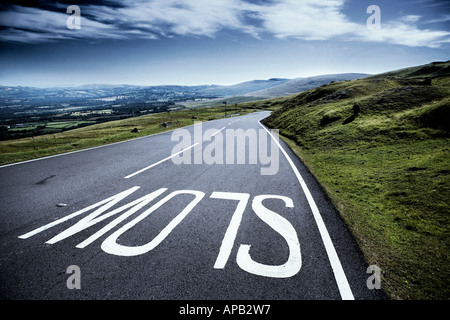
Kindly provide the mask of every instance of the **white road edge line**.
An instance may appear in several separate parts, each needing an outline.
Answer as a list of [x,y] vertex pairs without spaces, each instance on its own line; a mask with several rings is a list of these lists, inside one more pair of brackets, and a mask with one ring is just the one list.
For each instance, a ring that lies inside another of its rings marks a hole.
[[351,289],[334,246],[318,208],[306,184],[297,168],[292,160],[279,142],[274,138],[272,134],[265,126],[261,124],[261,118],[258,122],[268,133],[278,146],[290,164],[305,194],[319,230],[323,242],[336,280],[341,297],[344,300],[355,300]]
[[128,179],[147,170],[160,164],[192,148],[199,144],[200,143],[196,143],[174,154],[151,165],[144,168],[129,175],[123,178]]

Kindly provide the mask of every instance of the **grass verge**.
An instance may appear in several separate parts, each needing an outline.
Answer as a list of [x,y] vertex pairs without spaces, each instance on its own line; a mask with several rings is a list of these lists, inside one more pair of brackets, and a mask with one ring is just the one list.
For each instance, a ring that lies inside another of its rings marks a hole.
[[448,202],[449,187],[448,144],[438,140],[414,144],[414,149],[407,143],[400,145],[380,146],[357,144],[353,146],[331,150],[318,150],[312,151],[299,147],[293,140],[282,136],[298,156],[310,169],[324,188],[352,231],[369,264],[379,266],[382,271],[382,288],[394,299],[448,299],[450,295],[448,286],[449,272],[449,242],[448,235],[449,217]]

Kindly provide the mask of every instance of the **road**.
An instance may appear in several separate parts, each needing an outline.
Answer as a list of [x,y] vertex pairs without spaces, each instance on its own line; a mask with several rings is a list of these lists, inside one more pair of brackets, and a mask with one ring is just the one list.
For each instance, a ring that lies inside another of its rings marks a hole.
[[[285,144],[259,122],[270,113],[258,112],[247,116],[228,118],[201,123],[182,129],[73,153],[0,167],[1,226],[0,286],[2,299],[134,299],[179,300],[299,300],[384,299],[381,290],[367,288],[367,265],[351,234],[313,176]],[[248,135],[248,140],[242,140],[243,135]]]

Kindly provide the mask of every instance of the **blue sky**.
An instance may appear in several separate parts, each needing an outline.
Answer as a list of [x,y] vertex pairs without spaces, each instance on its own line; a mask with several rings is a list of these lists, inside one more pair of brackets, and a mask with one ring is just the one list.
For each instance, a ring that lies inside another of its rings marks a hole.
[[[450,2],[442,0],[238,0],[181,0],[75,1],[54,2],[38,1],[8,1],[0,3],[0,85],[49,86],[78,85],[96,83],[150,85],[175,84],[188,85],[211,84],[231,84],[256,79],[266,79],[276,77],[293,78],[324,74],[349,72],[378,73],[431,62],[450,60]],[[66,12],[67,7],[74,4],[80,7],[81,28],[72,30],[67,27],[67,19],[72,16]],[[365,23],[372,14],[365,12],[371,4],[380,7],[381,29],[369,29]]]

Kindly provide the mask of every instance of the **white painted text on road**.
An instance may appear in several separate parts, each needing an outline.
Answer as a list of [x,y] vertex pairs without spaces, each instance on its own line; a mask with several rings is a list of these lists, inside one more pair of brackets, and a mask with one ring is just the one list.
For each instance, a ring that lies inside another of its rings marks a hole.
[[[102,250],[109,254],[121,256],[138,256],[149,252],[161,244],[198,204],[205,196],[204,192],[192,190],[175,190],[144,211],[144,206],[149,204],[167,191],[167,188],[161,188],[115,209],[111,209],[118,203],[137,191],[141,187],[133,187],[83,209],[19,236],[20,239],[26,239],[90,211],[92,212],[65,230],[54,236],[45,243],[54,244],[87,229],[108,218],[121,214],[76,246],[78,248],[84,248],[142,209],[143,212],[116,230],[104,240],[101,245]],[[260,276],[276,278],[286,278],[294,276],[300,271],[302,262],[299,240],[295,229],[290,222],[279,214],[269,209],[262,204],[264,199],[277,199],[283,201],[286,208],[294,208],[292,198],[276,195],[258,195],[253,198],[252,209],[255,214],[274,231],[283,237],[289,249],[289,255],[286,262],[280,265],[269,265],[255,261],[251,256],[251,244],[240,244],[236,257],[236,262],[242,270]],[[130,232],[139,223],[172,199],[182,195],[194,196],[181,211],[148,243],[138,246],[123,245],[118,243],[118,239],[123,233]],[[210,199],[217,199],[234,200],[238,202],[225,233],[214,267],[216,269],[224,269],[231,254],[244,212],[251,197],[249,193],[214,192],[210,195]]]

